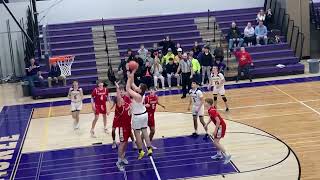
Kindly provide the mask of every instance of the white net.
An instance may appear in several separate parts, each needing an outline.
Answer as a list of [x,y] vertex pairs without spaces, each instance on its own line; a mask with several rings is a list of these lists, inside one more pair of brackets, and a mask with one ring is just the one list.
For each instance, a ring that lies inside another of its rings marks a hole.
[[61,74],[65,76],[66,77],[71,76],[71,68],[72,64],[74,61],[74,56],[69,56],[64,59],[66,60],[61,61],[57,61],[57,63],[61,71]]

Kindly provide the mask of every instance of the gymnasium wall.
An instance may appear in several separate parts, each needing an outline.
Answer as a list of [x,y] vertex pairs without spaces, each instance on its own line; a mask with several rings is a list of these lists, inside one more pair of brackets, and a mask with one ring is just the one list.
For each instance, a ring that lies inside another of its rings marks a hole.
[[[24,57],[24,52],[23,45],[22,34],[19,28],[11,17],[10,15],[2,4],[0,4],[0,79],[9,75],[14,74],[15,71],[16,76],[22,76],[24,72],[24,65],[23,61]],[[7,4],[10,9],[19,22],[23,18],[25,23],[26,21],[26,11],[29,4],[28,0],[23,1],[25,2],[11,3]],[[7,21],[9,22],[11,32],[12,46],[13,51],[11,56],[10,49],[9,40],[8,36]],[[26,24],[24,25],[26,28]]]
[[166,14],[174,14],[188,12],[201,12],[206,11],[209,9],[213,11],[218,10],[237,9],[255,7],[263,7],[264,0],[50,0],[46,1],[41,1],[37,2],[38,5],[39,19],[42,19],[40,23],[43,24],[47,24],[66,23],[76,21],[88,20],[106,18],[104,19],[113,18],[119,18],[139,16],[157,15]]

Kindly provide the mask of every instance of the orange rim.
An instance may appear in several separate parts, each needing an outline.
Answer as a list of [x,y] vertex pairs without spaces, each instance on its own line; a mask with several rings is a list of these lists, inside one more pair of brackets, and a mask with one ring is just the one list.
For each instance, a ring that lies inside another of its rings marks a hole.
[[59,61],[64,61],[69,60],[74,58],[74,56],[72,55],[65,55],[63,56],[54,56],[49,59],[49,63],[52,64]]

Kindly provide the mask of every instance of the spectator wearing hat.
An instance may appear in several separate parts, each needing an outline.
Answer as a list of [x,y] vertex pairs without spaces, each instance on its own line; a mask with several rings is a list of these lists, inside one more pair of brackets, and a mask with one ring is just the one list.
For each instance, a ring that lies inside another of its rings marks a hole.
[[178,48],[177,51],[178,54],[176,55],[174,61],[175,63],[179,63],[182,58],[182,54],[183,52],[182,48]]
[[201,84],[204,85],[205,83],[205,78],[207,74],[208,82],[210,82],[211,76],[211,71],[210,73],[211,68],[213,65],[213,58],[210,52],[209,51],[209,47],[207,46],[204,47],[204,52],[200,57],[199,61],[202,67],[202,79]]
[[178,51],[179,47],[181,49],[183,49],[180,43],[177,43],[174,50],[177,50],[172,52],[176,55],[178,55]]
[[265,45],[267,45],[268,41],[267,32],[268,34],[266,26],[264,26],[263,21],[259,21],[259,25],[257,26],[256,26],[255,30],[256,40],[256,44],[259,45],[260,45],[260,40],[263,40]]
[[164,54],[168,54],[166,53],[170,50],[167,49],[171,48],[171,51],[174,52],[176,51],[175,43],[172,41],[171,40],[169,36],[166,36],[165,40],[164,38],[160,43],[159,41],[159,46],[162,46],[162,53]]
[[167,54],[166,55],[162,57],[161,62],[161,64],[166,65],[168,63],[170,58],[174,59],[175,57],[175,55],[173,53],[171,48],[169,48]]
[[178,67],[178,63],[175,63],[173,58],[170,58],[169,61],[169,63],[165,66],[167,75],[167,79],[168,87],[171,88],[172,86],[172,78],[176,78],[177,80],[177,86],[180,86],[181,77],[179,73],[178,74],[174,74],[177,72]]

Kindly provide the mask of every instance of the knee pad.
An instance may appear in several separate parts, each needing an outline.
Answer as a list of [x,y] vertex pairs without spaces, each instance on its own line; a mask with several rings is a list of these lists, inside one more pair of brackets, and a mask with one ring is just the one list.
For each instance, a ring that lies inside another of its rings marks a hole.
[[218,97],[217,98],[217,94],[214,94],[214,99],[213,97],[214,101],[217,101]]
[[223,101],[226,102],[227,102],[227,98],[224,96],[222,96]]

